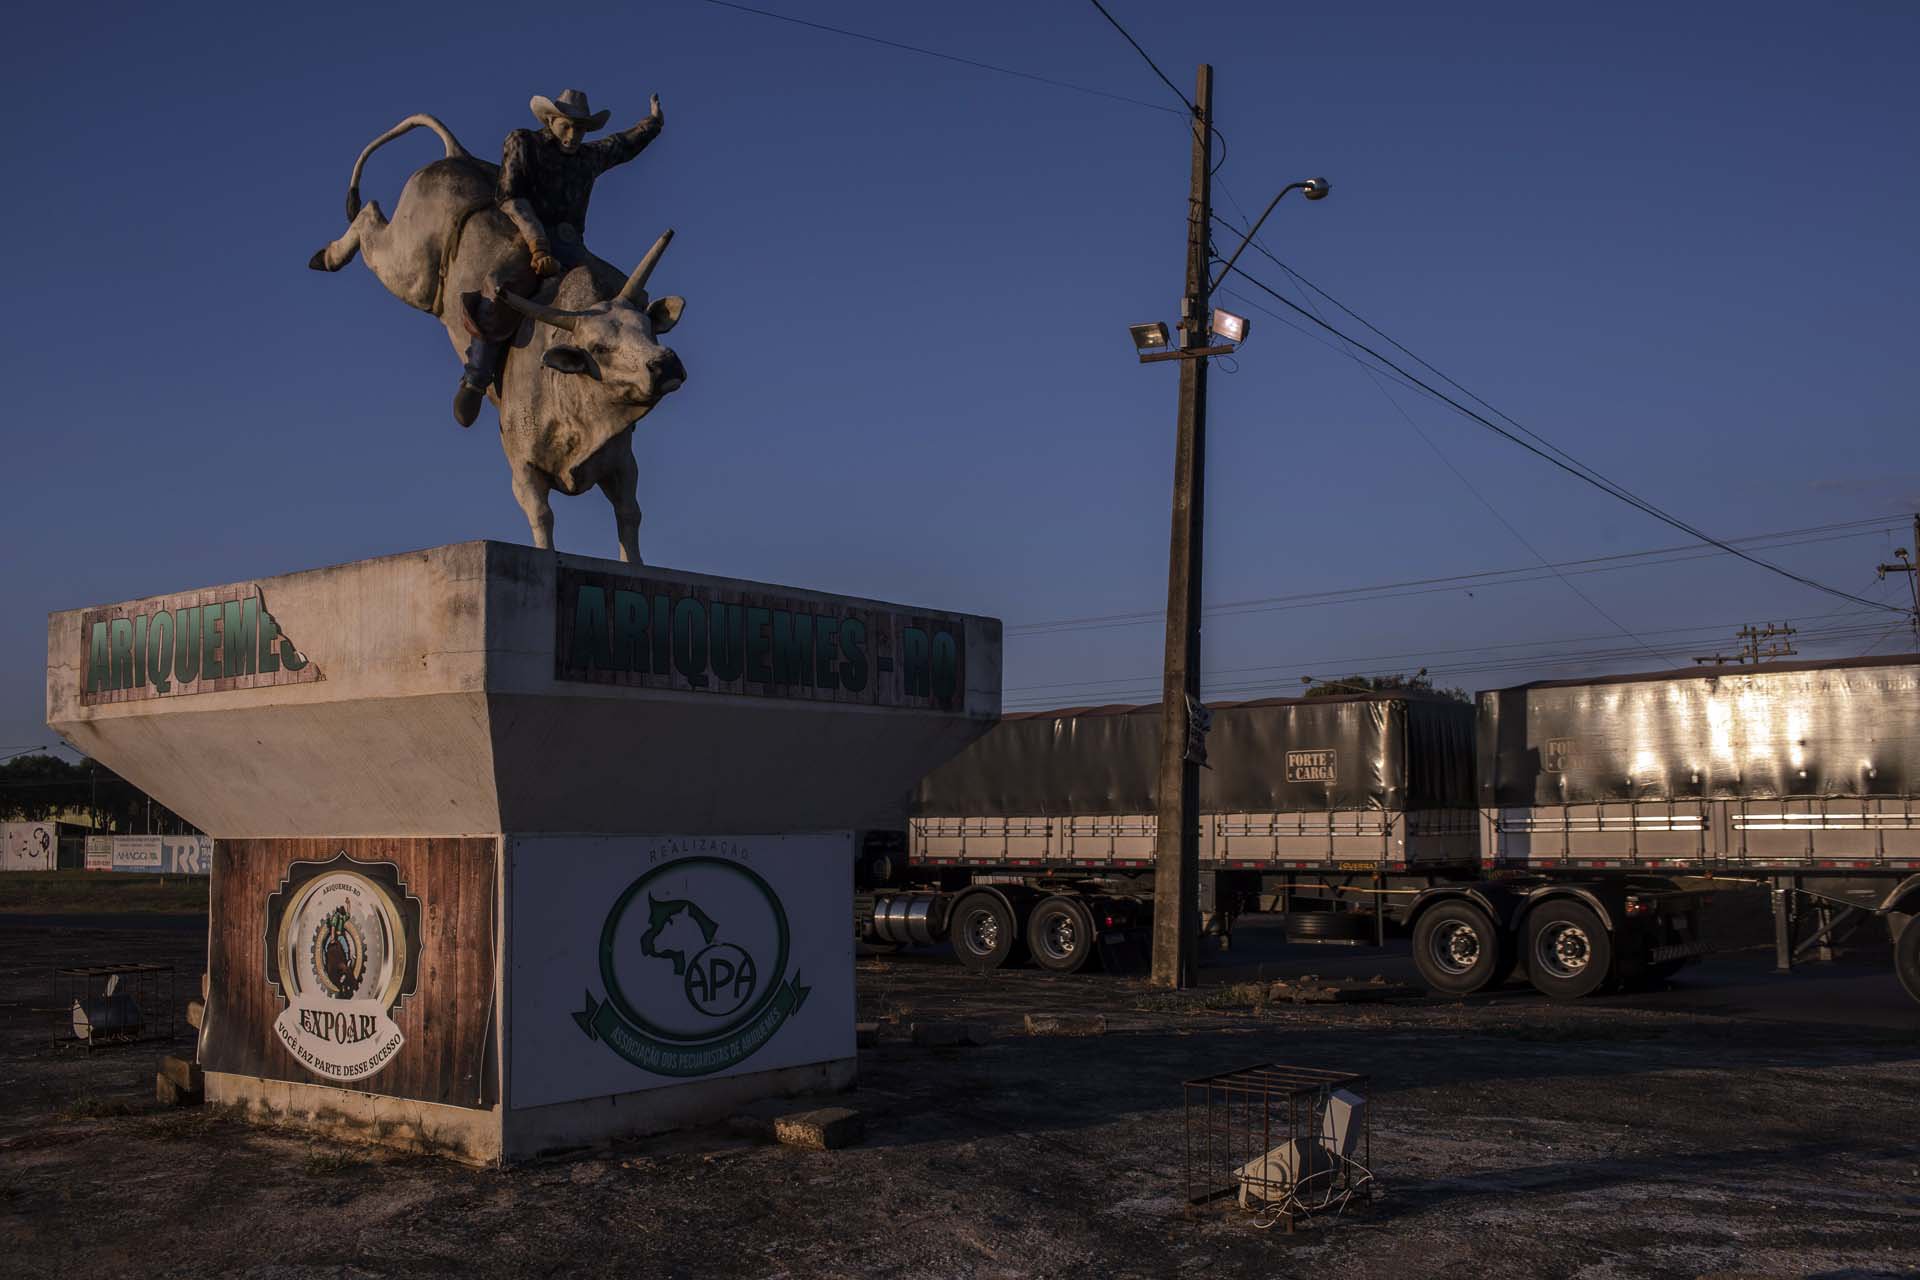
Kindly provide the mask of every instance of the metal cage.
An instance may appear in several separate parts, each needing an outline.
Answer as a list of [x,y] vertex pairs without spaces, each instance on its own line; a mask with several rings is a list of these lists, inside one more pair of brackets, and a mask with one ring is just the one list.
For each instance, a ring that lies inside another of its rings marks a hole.
[[172,965],[145,963],[55,968],[51,978],[50,1033],[53,1042],[92,1049],[148,1041],[171,1041],[176,1033],[174,971]]
[[1264,1225],[1284,1224],[1289,1232],[1297,1221],[1322,1213],[1340,1214],[1355,1201],[1373,1196],[1371,1080],[1367,1075],[1264,1063],[1183,1083],[1186,1216],[1227,1201],[1261,1217]]

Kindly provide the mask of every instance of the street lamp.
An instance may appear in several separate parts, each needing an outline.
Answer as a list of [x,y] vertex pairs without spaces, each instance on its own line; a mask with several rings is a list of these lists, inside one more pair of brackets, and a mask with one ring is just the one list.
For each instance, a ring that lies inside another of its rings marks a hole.
[[0,754],[0,761],[8,760],[18,756],[38,752],[43,752],[48,749],[45,744],[40,744],[6,752]]
[[1246,234],[1209,287],[1209,292],[1217,288],[1232,270],[1240,255],[1257,234],[1260,228],[1279,202],[1289,191],[1300,189],[1308,200],[1321,200],[1329,193],[1330,185],[1326,179],[1317,177],[1305,181],[1288,184],[1276,195]]
[[[1173,348],[1168,327],[1160,322],[1131,325],[1129,329],[1141,363],[1200,358],[1229,354],[1246,339],[1250,326],[1247,318],[1217,307],[1212,309],[1209,323],[1203,332],[1187,332],[1181,348]],[[1331,188],[1325,178],[1314,178],[1284,186],[1244,236],[1217,276],[1206,287],[1209,296],[1233,269],[1237,260],[1281,199],[1290,191],[1300,190],[1309,201],[1323,199]],[[1221,342],[1209,345],[1209,338],[1217,338]],[[1190,323],[1183,317],[1183,329]]]

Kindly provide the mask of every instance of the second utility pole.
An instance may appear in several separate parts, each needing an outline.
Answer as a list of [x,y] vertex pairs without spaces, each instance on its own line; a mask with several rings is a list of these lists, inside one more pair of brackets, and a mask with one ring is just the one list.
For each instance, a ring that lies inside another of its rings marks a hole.
[[1158,777],[1151,982],[1154,986],[1185,988],[1195,983],[1198,964],[1199,765],[1190,744],[1190,722],[1199,704],[1207,358],[1202,354],[1210,340],[1210,160],[1212,67],[1203,63],[1199,69],[1195,109],[1185,288],[1182,301],[1180,380],[1166,627],[1161,755]]

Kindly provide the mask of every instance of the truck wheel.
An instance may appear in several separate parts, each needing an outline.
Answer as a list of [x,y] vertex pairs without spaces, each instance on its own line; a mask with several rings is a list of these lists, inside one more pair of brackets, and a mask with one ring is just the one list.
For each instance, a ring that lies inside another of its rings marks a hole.
[[1613,965],[1613,945],[1611,937],[1594,911],[1574,901],[1551,901],[1534,909],[1527,917],[1524,928],[1529,979],[1538,990],[1554,999],[1577,999],[1594,993],[1608,981]]
[[1444,995],[1470,995],[1503,982],[1512,970],[1511,948],[1486,912],[1471,903],[1455,901],[1437,904],[1419,917],[1413,932],[1413,954],[1419,973],[1429,987]]
[[1894,948],[1896,973],[1908,994],[1916,1001],[1920,1001],[1920,915],[1916,915],[1908,920]]
[[948,930],[958,961],[965,967],[978,971],[998,969],[1014,960],[1017,946],[1013,913],[1000,898],[990,893],[977,893],[962,899],[949,918]]
[[1080,900],[1066,896],[1054,896],[1042,900],[1030,915],[1027,932],[1027,943],[1034,962],[1043,969],[1061,973],[1074,973],[1085,967],[1095,951],[1096,938],[1092,914]]

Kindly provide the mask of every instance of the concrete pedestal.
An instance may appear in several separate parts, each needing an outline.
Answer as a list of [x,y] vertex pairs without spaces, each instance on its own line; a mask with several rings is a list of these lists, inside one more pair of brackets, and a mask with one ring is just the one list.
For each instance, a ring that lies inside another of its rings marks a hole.
[[48,721],[61,734],[215,836],[208,1002],[200,1049],[209,1099],[263,1117],[489,1163],[717,1116],[759,1096],[850,1085],[854,1072],[851,867],[863,831],[901,828],[911,784],[989,727],[1000,709],[1000,635],[997,621],[485,543],[468,543],[293,575],[52,615],[49,622]]

